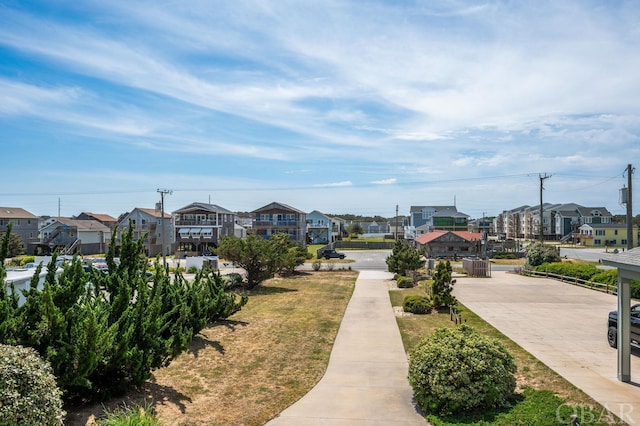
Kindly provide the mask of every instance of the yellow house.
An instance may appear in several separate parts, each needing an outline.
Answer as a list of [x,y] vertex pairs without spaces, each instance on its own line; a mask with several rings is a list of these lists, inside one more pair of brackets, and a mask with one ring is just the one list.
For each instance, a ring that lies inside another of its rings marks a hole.
[[[609,223],[601,224],[590,224],[583,224],[579,229],[580,245],[599,247],[626,247],[627,243],[627,229],[626,224],[613,224]],[[633,236],[638,236],[638,227],[634,225],[633,230]],[[638,244],[637,238],[634,238],[634,245]]]

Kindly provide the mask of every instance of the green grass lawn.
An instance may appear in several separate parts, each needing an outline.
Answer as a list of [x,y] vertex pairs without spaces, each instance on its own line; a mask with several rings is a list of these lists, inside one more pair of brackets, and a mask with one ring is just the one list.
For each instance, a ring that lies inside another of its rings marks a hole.
[[[589,425],[618,424],[616,418],[608,413],[601,405],[553,371],[533,356],[464,306],[459,305],[458,310],[463,321],[484,335],[499,340],[514,356],[518,370],[516,374],[517,384],[516,394],[512,406],[507,409],[453,416],[428,415],[427,419],[431,424],[445,426],[466,425],[552,425],[569,424],[569,416],[576,410],[579,414],[584,412],[583,420],[590,419]],[[410,353],[422,339],[434,332],[438,327],[454,327],[455,323],[451,320],[450,313],[446,311],[423,315],[397,316],[397,321],[406,352]],[[424,287],[415,287],[408,289],[390,290],[390,299],[393,306],[401,306],[405,295],[425,295]]]

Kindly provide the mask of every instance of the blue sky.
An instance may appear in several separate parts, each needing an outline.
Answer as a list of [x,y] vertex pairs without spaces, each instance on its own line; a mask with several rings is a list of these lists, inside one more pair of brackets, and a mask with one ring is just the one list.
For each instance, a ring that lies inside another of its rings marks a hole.
[[[164,203],[169,212],[195,201],[215,203],[232,211],[250,211],[276,200],[307,211],[393,216],[397,204],[402,215],[413,205],[457,205],[459,210],[476,218],[539,201],[539,174],[552,176],[545,181],[544,202],[605,206],[616,215],[625,213],[619,202],[619,189],[626,184],[625,167],[640,160],[640,3],[633,1],[488,1],[259,1],[0,1],[0,146],[2,154],[0,205],[25,208],[35,214],[72,216],[84,211],[117,215],[137,207],[152,207],[159,199],[158,188],[173,190]],[[633,187],[640,188],[636,172]]]

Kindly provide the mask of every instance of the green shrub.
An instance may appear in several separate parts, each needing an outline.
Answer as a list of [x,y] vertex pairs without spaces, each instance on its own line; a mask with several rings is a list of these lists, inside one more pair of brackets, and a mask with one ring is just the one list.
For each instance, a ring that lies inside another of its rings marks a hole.
[[499,341],[485,337],[464,324],[453,328],[439,328],[431,335],[420,342],[414,352],[410,355],[409,378],[416,400],[426,414],[439,414],[459,413],[507,406],[514,392],[516,383],[515,375],[516,365],[513,357]]
[[565,276],[578,278],[584,280],[590,280],[595,275],[600,273],[601,271],[592,265],[580,264],[574,264],[567,262],[556,262],[552,263],[544,263],[541,265],[535,267],[534,270],[540,272],[547,272]]
[[493,260],[494,259],[515,259],[518,257],[513,253],[507,253],[499,252],[492,255]]
[[192,274],[194,274],[198,272],[198,268],[195,266],[193,265],[188,268],[187,273]]
[[638,299],[640,299],[640,280],[631,280],[630,287],[631,285],[631,298]]
[[415,295],[405,296],[403,303],[403,311],[418,314],[429,314],[432,310],[432,305],[430,301],[427,297],[423,296]]
[[396,279],[396,280],[398,288],[411,288],[414,286],[413,279],[409,277],[401,276]]
[[609,285],[615,287],[617,286],[618,279],[617,276],[617,269],[611,269],[607,270],[603,270],[597,273],[590,278],[590,281],[596,282]]
[[243,283],[243,278],[241,274],[234,272],[230,273],[222,276],[223,280],[224,280],[227,288],[234,288],[241,287]]
[[20,346],[13,346],[0,344],[0,425],[62,425],[62,421],[65,414],[62,408],[61,392],[57,386],[50,364],[40,358],[34,349]]
[[315,271],[319,271],[321,269],[322,263],[320,260],[314,260],[316,261],[312,262],[312,269]]
[[530,267],[534,267],[547,263],[558,262],[561,260],[558,251],[554,246],[548,245],[543,244],[539,242],[535,242],[527,247],[525,250],[526,258],[526,264]]

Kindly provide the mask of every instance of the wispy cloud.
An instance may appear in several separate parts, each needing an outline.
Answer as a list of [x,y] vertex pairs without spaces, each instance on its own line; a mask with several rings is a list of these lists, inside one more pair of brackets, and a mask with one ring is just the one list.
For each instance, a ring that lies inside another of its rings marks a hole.
[[397,179],[395,178],[389,178],[387,179],[373,181],[370,183],[377,185],[388,185],[393,184],[397,182]]
[[320,184],[315,184],[314,187],[322,188],[337,187],[349,187],[354,185],[351,181],[343,181],[341,182],[328,183]]

